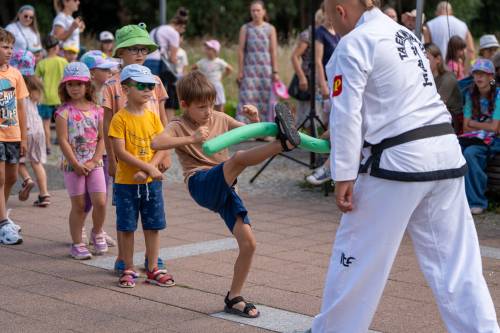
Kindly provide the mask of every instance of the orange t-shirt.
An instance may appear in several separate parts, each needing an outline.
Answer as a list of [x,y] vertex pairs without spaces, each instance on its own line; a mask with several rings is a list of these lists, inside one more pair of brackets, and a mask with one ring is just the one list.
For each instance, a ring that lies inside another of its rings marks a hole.
[[21,73],[15,68],[9,65],[6,71],[0,71],[0,142],[21,142],[21,136],[17,105],[18,101],[30,96]]
[[[112,110],[113,115],[126,106],[127,100],[127,96],[122,92],[121,83],[119,77],[119,72],[113,77],[107,81],[104,87],[102,95],[102,102],[101,106]],[[147,104],[146,108],[150,110],[159,115],[159,103],[163,102],[168,99],[168,95],[159,77],[155,76],[157,83],[153,92],[151,101]]]
[[[185,181],[193,174],[197,171],[205,169],[209,169],[221,163],[226,161],[229,157],[228,149],[225,149],[211,156],[204,155],[201,143],[195,143],[175,148],[176,153],[183,170]],[[226,114],[221,112],[213,112],[208,122],[205,126],[209,128],[209,134],[208,139],[213,138],[242,125],[242,124]],[[185,114],[184,116],[174,119],[166,126],[166,133],[171,136],[176,137],[182,137],[191,136],[200,126],[193,122]]]

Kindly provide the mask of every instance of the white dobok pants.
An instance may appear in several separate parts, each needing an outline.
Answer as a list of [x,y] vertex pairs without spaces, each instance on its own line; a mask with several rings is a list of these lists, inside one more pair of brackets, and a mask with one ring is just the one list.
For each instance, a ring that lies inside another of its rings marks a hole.
[[343,215],[335,240],[324,289],[321,313],[314,318],[312,333],[366,333],[376,310],[405,230],[409,233],[422,271],[435,296],[443,320],[450,333],[500,333],[493,303],[483,276],[479,244],[475,227],[466,198],[463,178],[426,182],[402,182],[385,180],[366,175],[360,175],[355,183],[353,197],[355,210]]

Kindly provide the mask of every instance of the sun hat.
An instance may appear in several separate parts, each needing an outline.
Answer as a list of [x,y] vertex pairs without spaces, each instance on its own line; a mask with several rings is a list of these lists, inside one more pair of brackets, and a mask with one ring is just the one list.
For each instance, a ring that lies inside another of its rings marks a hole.
[[146,28],[146,24],[142,23],[136,25],[128,25],[121,28],[116,31],[116,45],[113,51],[113,56],[115,56],[118,49],[130,47],[136,45],[142,45],[146,46],[149,50],[151,52],[155,51],[158,47],[153,41],[150,37]]
[[102,31],[99,35],[99,40],[100,42],[109,41],[114,41],[114,37],[112,33],[108,31]]
[[74,44],[66,44],[62,46],[64,51],[72,52],[78,54],[79,52],[80,51],[78,46]]
[[479,48],[480,50],[482,49],[494,47],[500,47],[500,45],[495,35],[491,34],[487,34],[480,37],[480,44]]
[[495,74],[495,68],[493,64],[490,60],[480,58],[482,59],[477,59],[474,63],[471,69],[471,73],[475,72],[480,71],[484,72],[488,74]]
[[71,63],[70,63],[64,68],[63,77],[60,83],[60,84],[64,83],[68,81],[81,81],[86,82],[90,81],[91,76],[88,68],[84,63],[80,62],[73,62]]
[[280,80],[276,80],[278,81],[274,81],[273,86],[274,93],[279,97],[283,99],[287,99],[290,97],[289,95],[287,86]]
[[22,75],[27,76],[31,76],[35,74],[35,58],[32,52],[25,50],[18,49],[14,51],[14,52],[10,60],[10,65],[16,68],[20,71]]
[[203,44],[212,49],[214,49],[218,54],[220,51],[220,42],[216,40],[208,40]]
[[144,66],[136,64],[125,66],[122,70],[120,74],[120,83],[128,79],[141,83],[150,83],[155,84],[158,82],[153,74],[152,74],[150,69]]
[[85,53],[79,60],[87,66],[89,70],[96,69],[110,69],[119,65],[118,63],[110,60],[108,58],[102,51],[98,50],[92,50]]

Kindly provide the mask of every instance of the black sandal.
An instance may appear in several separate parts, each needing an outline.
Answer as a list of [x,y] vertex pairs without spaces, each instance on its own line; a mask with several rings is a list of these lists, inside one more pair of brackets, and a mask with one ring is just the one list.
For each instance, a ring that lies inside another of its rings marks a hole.
[[[257,312],[257,314],[253,316],[249,315],[249,311],[256,309],[255,305],[251,303],[245,301],[245,299],[241,296],[234,297],[233,299],[229,300],[229,291],[224,301],[226,305],[224,309],[226,313],[232,314],[247,318],[256,318],[260,316],[260,312]],[[240,309],[233,308],[233,306],[241,302],[245,303],[245,307],[243,311],[239,310]]]
[[284,151],[287,152],[292,150],[287,146],[287,141],[295,147],[296,147],[300,144],[301,140],[300,136],[295,126],[293,117],[289,108],[286,104],[282,103],[277,103],[274,108],[276,113],[275,122],[278,128],[278,133],[277,137],[280,141]]
[[50,195],[46,195],[42,196],[39,195],[37,200],[33,203],[34,206],[39,207],[45,207],[49,206],[51,202],[50,201]]

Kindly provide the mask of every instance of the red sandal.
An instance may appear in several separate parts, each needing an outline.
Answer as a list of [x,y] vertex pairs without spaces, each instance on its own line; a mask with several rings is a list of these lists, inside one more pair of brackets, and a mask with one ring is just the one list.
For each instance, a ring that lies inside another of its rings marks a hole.
[[162,287],[170,287],[175,285],[175,282],[172,275],[168,274],[167,270],[160,270],[156,267],[155,267],[152,272],[147,271],[147,276],[146,283],[159,286]]
[[135,279],[137,278],[137,274],[135,271],[131,270],[124,270],[119,280],[118,286],[122,288],[134,288],[136,284]]

